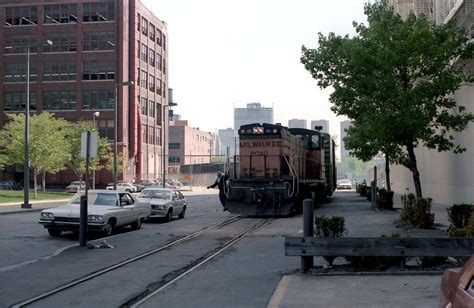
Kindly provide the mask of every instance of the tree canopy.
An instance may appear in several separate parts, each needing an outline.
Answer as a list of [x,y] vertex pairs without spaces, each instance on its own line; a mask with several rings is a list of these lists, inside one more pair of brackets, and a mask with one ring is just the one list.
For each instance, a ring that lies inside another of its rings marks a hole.
[[420,145],[440,151],[452,150],[456,153],[464,152],[465,148],[455,143],[455,133],[464,130],[469,122],[474,121],[474,115],[466,111],[465,107],[458,105],[451,95],[463,85],[473,80],[473,76],[462,67],[462,59],[472,59],[474,47],[469,43],[464,31],[452,22],[441,25],[432,25],[425,16],[416,16],[412,13],[405,21],[382,1],[366,5],[365,10],[368,20],[368,25],[353,23],[357,34],[353,37],[341,36],[330,32],[327,36],[319,34],[317,50],[303,47],[301,61],[321,88],[332,87],[334,90],[330,96],[331,108],[337,115],[346,115],[355,123],[346,140],[358,156],[362,158],[379,151],[388,150],[396,163],[404,165],[412,171],[417,196],[422,197],[421,184],[414,149]]

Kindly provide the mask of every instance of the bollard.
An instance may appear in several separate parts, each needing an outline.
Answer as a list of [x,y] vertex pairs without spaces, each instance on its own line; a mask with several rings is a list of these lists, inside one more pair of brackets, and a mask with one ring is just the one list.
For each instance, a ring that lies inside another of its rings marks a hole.
[[374,210],[376,207],[376,198],[377,194],[376,191],[377,189],[375,181],[372,181],[371,184],[371,205]]
[[87,197],[84,195],[80,197],[80,225],[79,236],[80,246],[86,247],[87,237],[86,238],[87,231]]
[[[303,202],[303,237],[314,237],[314,219],[313,215],[314,211],[313,201],[310,199],[305,199]],[[305,273],[314,266],[314,256],[301,256],[301,273]]]

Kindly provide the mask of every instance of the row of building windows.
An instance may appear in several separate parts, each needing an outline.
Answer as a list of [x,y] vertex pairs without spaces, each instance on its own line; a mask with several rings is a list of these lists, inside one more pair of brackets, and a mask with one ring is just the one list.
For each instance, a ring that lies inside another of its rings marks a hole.
[[[84,32],[83,45],[83,51],[114,50],[115,46],[115,36],[113,32]],[[42,47],[44,53],[55,52],[77,52],[77,37],[76,33],[64,33],[62,34],[50,34],[44,36],[44,40],[48,40],[52,41],[52,45],[45,45]],[[5,38],[5,54],[12,54],[27,53],[27,46],[31,46],[29,51],[33,53],[37,52],[37,46],[38,38],[34,36],[24,36],[9,36]]]
[[162,105],[159,103],[157,103],[144,97],[143,97],[138,96],[138,101],[140,102],[140,106],[141,114],[147,116],[154,118],[158,120],[158,123],[161,123],[162,109],[161,111]]
[[[60,5],[44,5],[43,23],[48,24],[78,23],[78,8],[76,4],[62,4]],[[5,7],[5,18],[4,20],[5,26],[13,26],[36,25],[38,24],[38,6],[26,6],[24,7]],[[115,18],[114,1],[107,2],[87,3],[82,4],[83,7],[82,22],[100,22],[113,21]]]
[[148,36],[150,40],[155,41],[156,41],[157,45],[162,46],[166,51],[166,36],[162,34],[161,30],[156,27],[150,22],[145,18],[139,14],[138,13],[137,20],[137,31],[142,33],[146,36]]
[[170,151],[172,149],[179,149],[181,148],[181,144],[179,143],[169,143],[169,147]]
[[166,72],[165,67],[162,63],[164,64],[165,60],[159,53],[155,53],[155,52],[151,47],[147,47],[144,43],[140,43],[140,40],[138,43],[138,58],[152,66],[157,68],[161,71]]
[[[77,75],[76,64],[75,62],[57,62],[53,63],[43,63],[43,81],[59,81],[76,80]],[[112,61],[89,61],[87,62],[83,62],[83,71],[82,80],[115,80],[115,63]],[[7,63],[4,67],[4,82],[26,82],[27,68],[27,63]],[[30,63],[30,81],[37,81],[37,63]]]
[[161,130],[160,128],[156,128],[156,130],[153,126],[149,126],[144,124],[142,126],[142,143],[156,145],[161,145]]
[[170,156],[168,162],[171,163],[180,163],[181,161],[179,156]]
[[[76,91],[43,91],[43,110],[76,110]],[[113,90],[102,90],[98,91],[83,91],[83,103],[82,110],[88,110],[113,109],[115,100]],[[24,111],[26,103],[26,92],[4,92],[4,111]],[[30,110],[36,110],[37,100],[37,92],[30,92]]]
[[160,95],[164,94],[163,95],[163,97],[166,97],[164,91],[162,91],[162,87],[165,87],[164,82],[162,85],[162,82],[160,78],[156,78],[156,82],[154,75],[150,74],[148,74],[145,70],[138,68],[137,71],[137,84],[138,84],[143,88],[147,89]]

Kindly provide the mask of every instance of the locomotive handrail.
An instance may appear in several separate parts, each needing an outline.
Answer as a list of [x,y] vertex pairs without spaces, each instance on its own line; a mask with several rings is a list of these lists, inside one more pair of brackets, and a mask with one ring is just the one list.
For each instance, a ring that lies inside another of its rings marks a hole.
[[294,195],[295,185],[297,189],[297,193],[299,193],[299,188],[297,184],[297,177],[296,177],[294,172],[293,167],[290,163],[285,155],[282,155],[287,163],[289,167],[289,170],[293,178],[293,185],[291,194],[288,195],[291,197]]

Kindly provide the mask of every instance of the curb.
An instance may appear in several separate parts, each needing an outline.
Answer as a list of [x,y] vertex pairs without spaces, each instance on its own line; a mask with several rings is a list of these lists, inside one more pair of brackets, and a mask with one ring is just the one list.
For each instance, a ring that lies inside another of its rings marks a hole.
[[44,210],[42,209],[26,209],[22,210],[16,210],[10,211],[0,212],[0,215],[17,214],[20,213],[37,212]]

